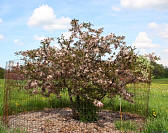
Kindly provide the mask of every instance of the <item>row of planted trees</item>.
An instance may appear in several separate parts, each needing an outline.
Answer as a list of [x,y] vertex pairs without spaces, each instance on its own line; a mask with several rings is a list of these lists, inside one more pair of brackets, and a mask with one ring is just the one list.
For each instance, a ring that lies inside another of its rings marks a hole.
[[[93,118],[97,108],[103,106],[101,100],[105,97],[112,98],[116,95],[119,95],[126,100],[133,103],[132,97],[134,96],[129,92],[127,91],[126,86],[131,83],[140,82],[149,82],[148,78],[149,74],[150,64],[150,60],[147,60],[145,57],[137,55],[135,52],[135,48],[126,45],[124,41],[125,36],[116,36],[115,34],[111,34],[104,36],[102,35],[103,31],[103,28],[98,29],[94,29],[90,23],[81,23],[77,20],[71,20],[71,29],[68,31],[72,34],[68,39],[62,35],[58,40],[58,44],[61,45],[59,49],[51,45],[53,38],[48,38],[40,42],[42,43],[41,47],[37,49],[30,50],[17,52],[17,55],[21,55],[24,65],[19,66],[14,69],[21,75],[23,75],[27,82],[25,89],[27,89],[34,94],[40,93],[45,96],[50,96],[51,93],[53,93],[59,97],[60,93],[63,89],[67,89],[69,95],[73,116],[75,119],[79,119],[83,116],[83,111],[81,111],[81,103],[87,105],[88,110],[92,111]],[[157,57],[150,55],[150,59],[154,60],[158,58]]]

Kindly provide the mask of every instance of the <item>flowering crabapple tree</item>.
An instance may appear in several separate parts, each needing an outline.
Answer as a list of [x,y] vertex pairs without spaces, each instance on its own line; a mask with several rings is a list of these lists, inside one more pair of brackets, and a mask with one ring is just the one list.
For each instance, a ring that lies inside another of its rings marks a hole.
[[[138,56],[134,51],[136,49],[126,45],[124,41],[125,36],[117,36],[111,33],[111,34],[104,36],[102,35],[103,31],[103,28],[96,29],[92,28],[92,24],[83,22],[84,23],[79,23],[79,21],[75,19],[71,21],[71,28],[68,30],[71,34],[69,38],[68,38],[63,35],[57,39],[61,49],[59,49],[51,45],[51,42],[55,39],[51,38],[48,38],[41,41],[41,47],[37,49],[30,50],[17,52],[16,54],[22,56],[22,60],[26,63],[24,65],[20,66],[18,72],[24,75],[27,80],[27,84],[25,88],[30,90],[34,93],[40,93],[44,95],[44,96],[48,96],[52,93],[59,96],[63,88],[67,88],[69,95],[74,118],[77,118],[79,115],[79,111],[75,107],[81,103],[78,103],[82,100],[95,104],[95,106],[101,107],[104,105],[99,101],[106,96],[110,98],[114,97],[115,95],[119,95],[129,102],[133,102],[132,97],[134,96],[128,92],[126,88],[127,84],[132,83],[139,81],[148,81],[147,77],[141,72],[146,69],[146,67],[141,60],[137,60]],[[73,97],[76,98],[77,103],[73,101]]]

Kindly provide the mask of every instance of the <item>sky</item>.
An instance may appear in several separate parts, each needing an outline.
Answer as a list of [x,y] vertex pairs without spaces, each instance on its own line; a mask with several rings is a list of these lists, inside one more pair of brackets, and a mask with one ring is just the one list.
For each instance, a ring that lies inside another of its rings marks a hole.
[[[0,0],[0,67],[5,67],[6,61],[20,59],[15,54],[16,51],[21,51],[38,48],[40,45],[40,40],[41,40],[47,37],[52,37],[56,38],[63,34],[68,37],[69,33],[68,30],[71,19],[77,19],[81,22],[89,22],[93,24],[95,28],[104,28],[104,34],[114,33],[117,35],[124,35],[127,45],[135,46],[138,52],[143,54],[155,52],[155,54],[162,59],[158,62],[168,67],[168,0],[61,0]],[[53,45],[58,46],[55,41]]]

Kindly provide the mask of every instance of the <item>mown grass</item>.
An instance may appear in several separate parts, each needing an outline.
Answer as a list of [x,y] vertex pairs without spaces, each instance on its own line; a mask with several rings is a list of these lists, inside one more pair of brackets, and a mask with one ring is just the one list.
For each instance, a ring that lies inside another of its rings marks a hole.
[[0,79],[0,116],[2,113],[2,109],[3,105],[2,107],[3,101],[3,94],[4,96],[3,92],[4,84],[4,80]]
[[[149,104],[148,115],[143,132],[144,133],[168,133],[168,79],[154,79],[153,81],[152,79],[151,89],[150,87]],[[129,112],[133,112],[137,110],[141,110],[140,112],[136,112],[134,113],[142,114],[146,112],[144,107],[140,106],[146,104],[142,104],[143,100],[144,100],[145,103],[145,96],[144,99],[142,98],[139,99],[139,103],[134,105],[130,107],[129,103],[126,103],[124,100],[124,105],[122,105],[122,111]],[[119,102],[118,104],[115,100],[114,102],[116,106],[115,107],[119,108]],[[129,126],[125,126],[123,127],[128,127],[129,129]],[[139,131],[135,131],[133,132],[137,132]],[[133,109],[136,108],[135,110]]]
[[[144,128],[143,132],[146,133],[158,132],[161,133],[168,132],[168,79],[156,79],[152,81],[150,92],[149,101],[149,114],[147,118],[147,122]],[[48,99],[40,95],[36,95],[34,96],[29,94],[24,90],[20,91],[16,89],[11,93],[10,99],[11,97],[10,104],[10,114],[16,114],[20,112],[24,112],[34,110],[41,110],[45,108],[50,108],[65,107],[70,106],[68,94],[66,90],[61,92],[61,99],[58,99],[55,95],[51,95]],[[147,99],[146,95],[147,91],[146,92],[147,87],[146,85],[140,84],[135,87],[140,89],[136,89],[136,104],[131,104],[125,100],[121,99],[122,107],[122,111],[125,112],[129,112],[139,114],[143,116],[146,116],[146,110],[145,108]],[[118,96],[112,99],[104,98],[103,101],[104,105],[104,109],[109,109],[115,111],[119,111],[120,107],[120,97]],[[0,80],[0,115],[2,115],[3,90],[3,80]],[[119,123],[118,124],[118,126],[122,126]],[[132,130],[134,131],[132,132],[138,132],[136,131]],[[125,126],[128,123],[126,122]],[[134,86],[129,86],[132,87]]]
[[138,126],[137,123],[130,120],[126,120],[128,121],[115,121],[115,123],[114,123],[116,128],[119,130],[121,130],[123,132],[136,131],[138,130]]
[[145,133],[168,133],[168,79],[156,79],[152,81],[150,94],[149,109],[149,117],[148,117],[146,126],[144,130]]
[[[58,99],[54,94],[49,97],[45,97],[39,94],[37,95],[33,95],[29,94],[25,89],[21,90],[18,88],[11,88],[9,100],[9,114],[16,114],[20,112],[33,111],[37,110],[41,110],[44,108],[52,108],[65,107],[69,107],[70,105],[70,103],[68,93],[66,89],[61,92],[61,98]],[[145,112],[144,107],[142,106],[146,106],[147,94],[147,89],[145,85],[143,84],[136,86],[136,99],[133,99],[136,101],[135,104],[132,104],[122,99],[121,98],[122,107],[122,111],[124,112],[128,112],[137,113],[141,115],[146,115]],[[112,99],[111,99],[105,97],[102,101],[104,104],[104,109],[107,109],[115,111],[119,111],[120,107],[120,98],[121,97],[117,96]],[[133,87],[133,86],[129,86],[129,88],[134,88]],[[3,89],[1,89],[2,94],[3,96]],[[135,91],[132,89],[131,89],[131,91]],[[2,105],[2,100],[1,102],[1,107]],[[2,112],[0,112],[1,116],[2,114]],[[2,79],[1,82],[2,83],[3,83]]]
[[17,114],[17,113],[30,111],[43,110],[45,108],[53,108],[64,107],[68,107],[69,105],[69,99],[67,91],[62,91],[61,94],[61,98],[58,99],[54,94],[50,95],[50,97],[45,97],[40,94],[34,95],[30,94],[25,90],[20,91],[19,89],[12,91],[10,95],[9,106],[9,114]]
[[121,104],[121,111],[124,112],[128,112],[138,114],[144,117],[148,116],[147,115],[147,109],[146,109],[148,105],[147,100],[148,102],[148,85],[143,83],[139,83],[141,84],[129,85],[128,86],[128,90],[134,93],[134,97],[133,99],[134,103],[131,103],[127,101],[122,98],[119,97],[121,96],[117,96],[112,99],[106,98],[103,99],[104,107],[106,109],[112,110],[115,111],[119,111],[120,109],[120,102]]

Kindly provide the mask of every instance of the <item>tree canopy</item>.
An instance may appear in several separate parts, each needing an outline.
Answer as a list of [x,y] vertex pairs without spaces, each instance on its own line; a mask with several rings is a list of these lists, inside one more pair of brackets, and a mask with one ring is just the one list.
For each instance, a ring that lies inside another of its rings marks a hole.
[[17,55],[22,55],[22,60],[26,63],[23,65],[18,67],[17,70],[22,74],[24,74],[27,81],[27,85],[25,88],[32,91],[34,93],[40,93],[48,97],[52,92],[58,96],[63,88],[67,88],[70,98],[72,104],[73,102],[72,97],[75,97],[79,99],[84,99],[92,103],[96,100],[100,100],[106,96],[111,98],[116,95],[119,95],[129,102],[132,102],[132,97],[133,95],[129,92],[127,92],[127,84],[141,81],[144,82],[148,82],[149,71],[148,70],[148,65],[145,64],[143,59],[140,59],[138,55],[135,52],[135,48],[126,45],[124,41],[125,36],[117,36],[112,33],[108,35],[104,36],[102,35],[103,31],[103,28],[96,29],[92,28],[92,24],[83,22],[84,23],[79,23],[79,21],[75,19],[71,21],[71,27],[68,31],[72,34],[68,39],[63,35],[57,39],[60,46],[60,50],[50,45],[54,38],[48,38],[40,42],[42,43],[41,47],[37,49],[30,50],[17,52]]

